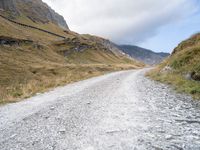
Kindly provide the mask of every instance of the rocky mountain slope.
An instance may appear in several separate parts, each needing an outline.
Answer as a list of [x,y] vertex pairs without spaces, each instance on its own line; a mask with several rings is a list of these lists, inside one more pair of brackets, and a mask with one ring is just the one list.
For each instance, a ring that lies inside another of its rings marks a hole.
[[136,60],[146,63],[144,64],[153,65],[158,64],[164,60],[168,55],[169,57],[169,53],[157,53],[147,49],[142,48],[137,46],[129,45],[119,45],[118,47],[125,53],[129,55],[135,59],[138,59]]
[[[12,102],[25,97],[28,97],[38,92],[44,91],[50,88],[95,76],[102,74],[106,72],[128,69],[139,68],[145,66],[141,63],[129,58],[125,55],[110,41],[99,37],[88,35],[83,35],[67,30],[63,30],[60,25],[50,21],[48,14],[50,8],[40,0],[14,0],[4,1],[0,1],[3,10],[1,15],[8,17],[8,19],[0,17],[0,94],[0,103]],[[47,14],[40,15],[40,10],[46,7]],[[61,36],[56,36],[47,32],[43,32],[46,30]],[[29,8],[33,5],[36,8]],[[15,23],[17,21],[23,25]],[[10,21],[9,19],[14,20],[15,22]],[[45,19],[50,22],[44,22]],[[37,11],[38,15],[34,16]],[[23,8],[18,6],[23,5]],[[16,4],[17,1],[21,2]],[[35,13],[34,11],[38,9]]]
[[1,11],[5,10],[3,11],[8,11],[12,13],[14,15],[19,15],[19,12],[16,7],[16,2],[13,0],[1,0],[0,3],[0,7]]
[[64,29],[68,29],[67,23],[66,22],[62,16],[61,16],[52,9],[46,4],[44,3],[40,0],[1,0],[0,3],[0,5],[1,13],[14,19],[19,19],[20,17],[23,18],[23,17],[28,18],[32,21],[34,22],[41,23],[45,24],[50,22],[55,24],[58,25]]
[[152,71],[150,74],[153,78],[158,80],[172,84],[176,86],[176,88],[187,93],[189,93],[199,98],[200,98],[200,83],[199,85],[200,79],[200,33],[199,33],[192,36],[188,39],[182,42],[173,50],[172,55],[161,64],[157,69]]

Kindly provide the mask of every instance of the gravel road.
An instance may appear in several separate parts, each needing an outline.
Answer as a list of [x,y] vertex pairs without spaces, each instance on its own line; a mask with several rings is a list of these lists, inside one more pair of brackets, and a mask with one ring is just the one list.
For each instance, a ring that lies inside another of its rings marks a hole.
[[175,150],[200,150],[200,102],[193,100],[188,96],[176,93],[169,87],[146,78],[144,76],[146,69],[141,70],[135,70],[116,72],[71,84],[64,87],[59,87],[52,91],[42,94],[36,96],[21,102],[0,107],[0,150],[160,150],[164,149]]

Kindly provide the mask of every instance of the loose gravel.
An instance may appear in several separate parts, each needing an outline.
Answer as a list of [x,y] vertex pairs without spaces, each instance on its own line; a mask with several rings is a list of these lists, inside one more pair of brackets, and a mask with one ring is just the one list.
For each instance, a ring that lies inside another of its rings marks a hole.
[[93,150],[170,150],[200,150],[200,102],[194,100],[190,97],[183,94],[178,94],[169,87],[146,78],[143,74],[149,69],[135,70],[117,72],[71,84],[64,87],[60,87],[52,91],[42,94],[36,96],[21,102],[0,107],[0,149],[3,150]]

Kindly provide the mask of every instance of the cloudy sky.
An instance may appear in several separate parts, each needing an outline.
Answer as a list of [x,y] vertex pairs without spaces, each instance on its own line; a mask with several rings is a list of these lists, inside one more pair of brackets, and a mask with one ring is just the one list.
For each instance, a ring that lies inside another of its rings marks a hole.
[[51,6],[55,10],[62,15],[63,15],[69,26],[71,30],[75,31],[79,33],[87,33],[96,35],[104,37],[109,39],[119,44],[131,44],[140,46],[151,49],[155,51],[160,51],[171,52],[176,45],[181,41],[193,34],[200,31],[200,3],[196,0],[42,0]]

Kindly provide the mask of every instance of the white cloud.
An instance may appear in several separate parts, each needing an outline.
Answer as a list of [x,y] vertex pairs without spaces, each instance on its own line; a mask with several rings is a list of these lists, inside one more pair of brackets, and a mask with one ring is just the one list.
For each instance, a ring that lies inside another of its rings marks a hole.
[[49,4],[53,8],[62,15],[64,16],[70,28],[75,31],[81,33],[88,33],[98,35],[112,40],[119,43],[136,43],[143,42],[147,39],[157,34],[158,29],[163,26],[171,23],[175,23],[194,13],[197,9],[195,5],[195,0],[42,0]]

